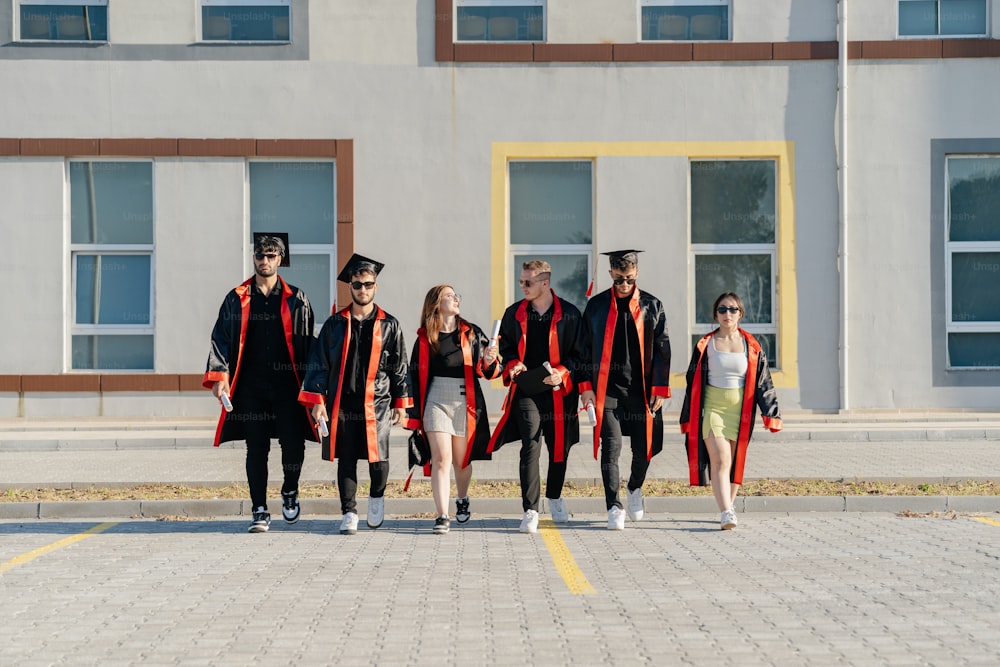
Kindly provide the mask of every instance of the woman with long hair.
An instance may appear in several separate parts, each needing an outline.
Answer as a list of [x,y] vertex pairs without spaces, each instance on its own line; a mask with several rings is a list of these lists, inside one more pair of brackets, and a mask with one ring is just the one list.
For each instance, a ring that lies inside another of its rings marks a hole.
[[421,323],[411,357],[410,370],[414,405],[406,428],[424,431],[431,450],[431,481],[436,514],[433,532],[441,535],[449,531],[450,468],[454,466],[457,491],[455,520],[462,525],[471,518],[468,491],[472,476],[471,461],[491,458],[487,452],[490,435],[485,400],[477,378],[494,379],[500,374],[497,351],[480,328],[460,317],[460,297],[452,286],[442,284],[431,288],[426,295],[421,314]]
[[686,434],[690,479],[691,486],[704,486],[710,483],[721,515],[721,530],[736,528],[737,520],[733,506],[742,481],[746,454],[758,407],[765,425],[772,433],[781,430],[782,422],[767,359],[758,341],[738,325],[745,312],[743,300],[734,292],[725,292],[716,299],[712,308],[713,318],[719,326],[700,340],[695,346],[687,373],[687,388],[680,416],[681,431]]

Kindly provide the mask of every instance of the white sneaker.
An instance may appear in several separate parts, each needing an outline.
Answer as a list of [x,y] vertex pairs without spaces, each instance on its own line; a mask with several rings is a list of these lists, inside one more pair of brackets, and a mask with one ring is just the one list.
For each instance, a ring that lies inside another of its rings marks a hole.
[[340,534],[347,535],[353,535],[357,533],[358,521],[359,521],[358,516],[355,512],[349,512],[344,514],[339,530]]
[[376,529],[380,527],[384,520],[384,497],[375,498],[369,496],[368,503],[368,509],[366,519],[368,527],[372,529]]
[[608,530],[624,530],[625,524],[625,512],[620,508],[614,506],[608,510]]
[[548,499],[548,502],[552,519],[556,523],[567,523],[569,516],[563,499],[559,498],[560,499]]
[[529,509],[525,511],[519,529],[521,533],[537,533],[538,527],[539,515],[537,511]]
[[730,530],[736,527],[738,523],[734,509],[731,508],[726,510],[721,513],[720,521],[722,530]]
[[627,493],[627,515],[629,520],[639,522],[644,516],[644,502],[641,487]]

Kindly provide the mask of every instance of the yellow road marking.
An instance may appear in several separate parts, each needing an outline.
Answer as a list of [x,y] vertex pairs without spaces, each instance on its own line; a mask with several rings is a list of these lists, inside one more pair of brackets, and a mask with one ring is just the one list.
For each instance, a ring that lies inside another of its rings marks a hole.
[[993,519],[985,517],[970,517],[974,520],[993,526],[1000,527],[1000,521]]
[[68,537],[16,557],[0,564],[0,574],[4,573],[44,555],[73,544],[105,531],[118,524],[116,523],[101,523],[79,534]]
[[595,594],[596,591],[579,568],[569,549],[562,538],[554,523],[549,518],[539,521],[539,531],[546,545],[555,566],[572,594]]

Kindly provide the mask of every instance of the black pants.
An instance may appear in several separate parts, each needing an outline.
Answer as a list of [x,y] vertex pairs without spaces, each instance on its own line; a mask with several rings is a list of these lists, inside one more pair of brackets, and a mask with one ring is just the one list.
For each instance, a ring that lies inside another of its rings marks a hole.
[[[368,460],[367,440],[366,439],[367,425],[363,409],[357,410],[341,410],[338,416],[336,450],[336,456],[338,460],[337,481],[341,502],[341,510],[344,514],[357,511],[356,497],[357,491],[357,465],[359,459]],[[379,498],[384,497],[389,475],[389,461],[368,462],[371,484],[370,497]]]
[[539,462],[542,436],[544,436],[548,451],[548,470],[546,484],[546,497],[550,499],[560,499],[566,475],[568,450],[564,454],[564,460],[558,463],[553,460],[555,449],[554,409],[552,392],[545,392],[537,395],[519,397],[514,412],[522,442],[520,453],[519,472],[523,510],[533,509],[537,511],[540,498],[540,481]]
[[607,509],[614,507],[623,508],[618,498],[620,483],[619,461],[623,435],[629,436],[632,453],[631,472],[627,485],[629,492],[643,486],[649,465],[646,452],[646,413],[644,401],[641,397],[637,399],[618,399],[608,396],[605,401],[601,434],[601,454],[600,459]]
[[241,387],[234,401],[235,416],[242,421],[246,444],[246,473],[253,507],[267,507],[268,460],[271,443],[272,424],[276,431],[282,452],[283,492],[297,491],[304,458],[305,444],[303,407],[297,402],[297,395],[279,386],[252,386]]

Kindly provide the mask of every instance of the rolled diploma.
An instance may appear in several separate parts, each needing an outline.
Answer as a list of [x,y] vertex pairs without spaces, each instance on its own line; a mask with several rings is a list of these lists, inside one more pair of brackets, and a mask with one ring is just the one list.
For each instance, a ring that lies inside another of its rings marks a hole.
[[223,391],[220,396],[220,400],[226,412],[233,412],[233,406],[230,399],[228,393]]

